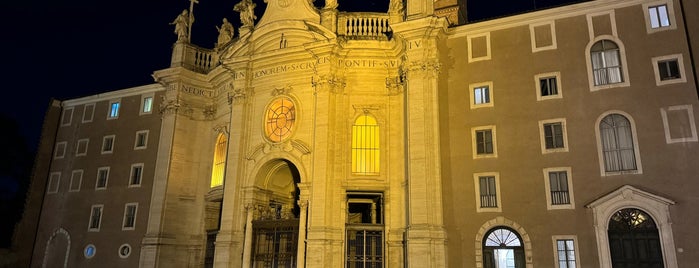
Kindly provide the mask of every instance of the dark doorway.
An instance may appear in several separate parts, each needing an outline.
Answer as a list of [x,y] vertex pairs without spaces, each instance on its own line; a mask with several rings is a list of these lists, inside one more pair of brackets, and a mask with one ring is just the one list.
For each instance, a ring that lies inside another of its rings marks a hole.
[[628,208],[620,210],[613,214],[609,222],[608,231],[609,245],[611,256],[612,266],[615,268],[664,268],[662,250],[657,227],[652,218],[646,212],[633,208]]

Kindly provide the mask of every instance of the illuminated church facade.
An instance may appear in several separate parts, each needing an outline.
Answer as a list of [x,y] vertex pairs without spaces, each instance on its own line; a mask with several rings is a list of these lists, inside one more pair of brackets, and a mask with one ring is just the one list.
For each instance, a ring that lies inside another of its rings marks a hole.
[[[214,49],[200,48],[181,36],[174,45],[170,68],[154,71],[154,84],[50,103],[23,223],[17,233],[33,233],[25,242],[32,267],[247,267],[669,267],[689,267],[699,262],[699,212],[699,165],[695,164],[699,151],[695,105],[699,106],[695,65],[697,26],[684,19],[685,10],[698,9],[699,4],[677,0],[597,0],[467,24],[465,3],[454,0],[390,2],[387,13],[351,13],[338,11],[336,2],[328,0],[320,10],[305,0],[268,0],[264,15],[253,24],[243,22],[233,39],[220,41]],[[245,0],[241,4],[241,21],[245,19]]]

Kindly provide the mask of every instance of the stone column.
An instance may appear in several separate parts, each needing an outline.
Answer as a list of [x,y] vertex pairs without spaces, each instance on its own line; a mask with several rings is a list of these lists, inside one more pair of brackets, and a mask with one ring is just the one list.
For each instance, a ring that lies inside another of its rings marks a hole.
[[244,244],[243,253],[243,263],[242,267],[251,267],[252,247],[252,242],[253,236],[252,238],[253,233],[252,224],[254,213],[254,204],[247,204],[245,208],[247,213],[246,220],[246,224]]
[[305,267],[305,262],[306,228],[307,214],[308,200],[298,200],[298,204],[300,208],[299,221],[298,243],[297,254],[297,267],[301,268]]

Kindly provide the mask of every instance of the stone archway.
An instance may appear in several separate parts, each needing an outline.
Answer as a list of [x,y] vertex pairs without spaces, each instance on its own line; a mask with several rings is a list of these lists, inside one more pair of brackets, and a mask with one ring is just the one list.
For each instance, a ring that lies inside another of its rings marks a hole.
[[524,256],[525,268],[533,268],[532,256],[531,240],[527,232],[522,226],[515,222],[502,216],[499,216],[484,223],[481,227],[476,235],[476,267],[484,267],[483,259],[484,249],[484,239],[486,239],[491,230],[502,227],[506,227],[518,234],[522,244]]
[[262,166],[256,175],[252,193],[252,201],[248,206],[249,213],[252,217],[249,221],[251,238],[250,265],[254,267],[297,267],[298,258],[303,255],[298,254],[299,246],[299,218],[301,211],[299,204],[299,192],[300,175],[298,169],[291,161],[284,159],[276,159],[270,161]]
[[46,245],[42,267],[68,267],[68,258],[70,254],[71,241],[69,233],[63,228],[59,228],[53,232],[51,236],[48,240]]

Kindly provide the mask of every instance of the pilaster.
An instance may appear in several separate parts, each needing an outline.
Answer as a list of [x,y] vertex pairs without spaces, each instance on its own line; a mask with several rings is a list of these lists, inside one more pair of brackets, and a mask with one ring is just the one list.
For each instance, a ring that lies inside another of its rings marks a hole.
[[[431,16],[420,19],[407,21],[393,26],[397,35],[405,41],[405,64],[403,70],[406,74],[405,85],[405,126],[407,153],[407,204],[408,218],[406,234],[407,246],[407,267],[446,267],[446,234],[443,223],[442,190],[440,158],[438,94],[440,69],[439,52],[439,42],[447,26],[445,19]],[[409,12],[411,5],[419,5],[415,1],[409,2]],[[429,258],[416,256],[430,256]]]

